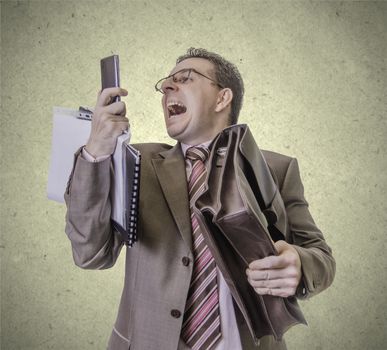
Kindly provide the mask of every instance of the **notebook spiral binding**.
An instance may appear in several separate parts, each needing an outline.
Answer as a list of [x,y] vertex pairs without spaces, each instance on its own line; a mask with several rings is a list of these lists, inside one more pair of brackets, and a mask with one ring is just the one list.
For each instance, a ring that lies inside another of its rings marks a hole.
[[128,247],[132,247],[137,240],[138,216],[139,195],[140,183],[140,168],[141,156],[139,155],[136,161],[136,164],[134,168],[134,176],[132,184],[132,188],[128,195],[130,195],[129,202],[130,204],[129,211],[130,212],[126,211],[126,220],[128,229],[127,230],[127,238],[125,243]]

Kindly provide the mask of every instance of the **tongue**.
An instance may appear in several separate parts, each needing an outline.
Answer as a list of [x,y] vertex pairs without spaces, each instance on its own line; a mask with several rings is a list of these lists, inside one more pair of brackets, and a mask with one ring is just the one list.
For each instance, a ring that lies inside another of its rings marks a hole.
[[178,105],[174,105],[172,106],[171,115],[176,115],[184,113],[186,111],[186,107]]

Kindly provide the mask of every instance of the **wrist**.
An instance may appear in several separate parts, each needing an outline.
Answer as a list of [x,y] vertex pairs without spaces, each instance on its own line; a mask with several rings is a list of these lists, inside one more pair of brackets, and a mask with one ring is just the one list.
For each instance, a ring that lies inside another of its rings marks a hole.
[[106,156],[110,156],[113,153],[114,149],[110,144],[98,143],[91,142],[89,141],[84,148],[87,153],[92,157],[95,159]]
[[85,146],[84,146],[82,150],[82,159],[83,157],[86,161],[95,163],[104,161],[105,160],[111,156],[109,155],[103,155],[96,157],[95,157],[88,152]]

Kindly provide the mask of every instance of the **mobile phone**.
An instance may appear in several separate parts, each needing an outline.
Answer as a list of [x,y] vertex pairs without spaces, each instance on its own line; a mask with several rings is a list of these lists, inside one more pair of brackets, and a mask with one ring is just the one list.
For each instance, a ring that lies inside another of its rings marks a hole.
[[[120,87],[119,62],[119,55],[113,55],[104,58],[100,60],[101,70],[101,78],[102,90],[106,88],[113,87]],[[115,96],[110,103],[120,101],[120,96]]]

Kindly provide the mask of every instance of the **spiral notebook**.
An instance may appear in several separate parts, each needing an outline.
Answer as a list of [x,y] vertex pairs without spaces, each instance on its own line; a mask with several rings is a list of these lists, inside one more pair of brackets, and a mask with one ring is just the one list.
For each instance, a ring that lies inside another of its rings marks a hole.
[[[139,200],[141,156],[139,151],[129,144],[131,135],[129,129],[129,132],[124,133],[118,138],[116,148],[112,157],[113,171],[111,194],[112,207],[111,220],[113,227],[122,234],[126,244],[131,247],[137,239],[138,204]],[[51,155],[47,189],[47,197],[52,200],[62,203],[64,202],[64,195],[69,177],[73,166],[74,154],[80,147],[86,144],[91,128],[92,111],[81,107],[77,110],[59,107],[54,107],[53,114],[53,125]]]
[[140,175],[141,155],[139,151],[127,143],[130,138],[130,133],[124,133],[118,138],[117,142],[116,149],[113,155],[114,189],[112,192],[112,211],[111,220],[114,228],[123,235],[126,245],[133,246],[137,239],[137,230],[138,208],[140,184]]

